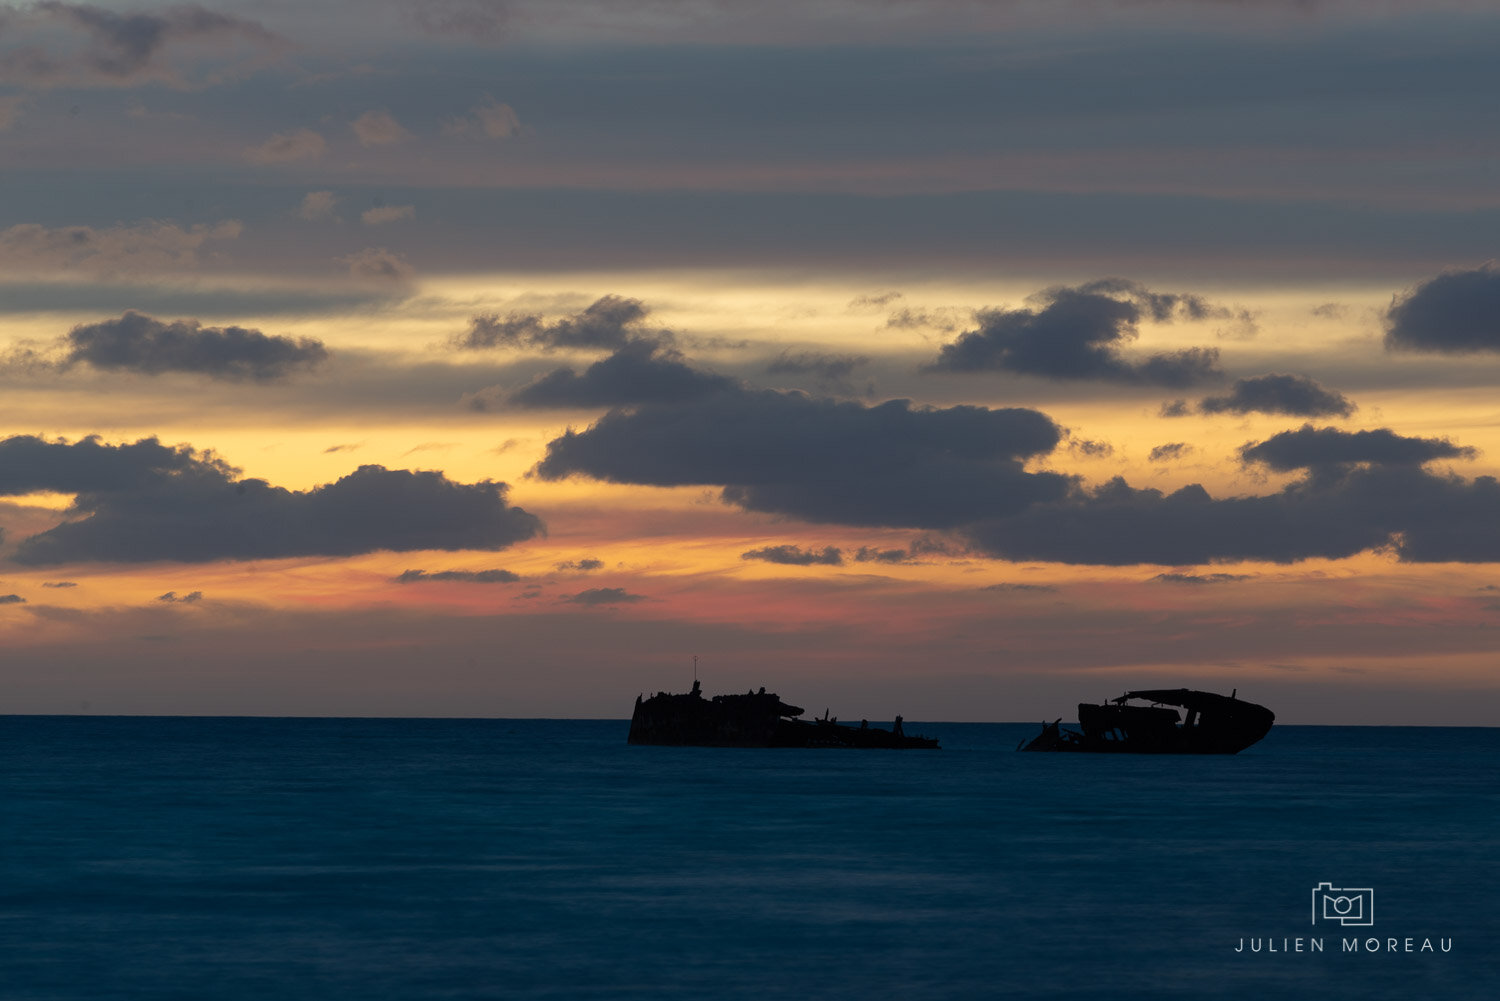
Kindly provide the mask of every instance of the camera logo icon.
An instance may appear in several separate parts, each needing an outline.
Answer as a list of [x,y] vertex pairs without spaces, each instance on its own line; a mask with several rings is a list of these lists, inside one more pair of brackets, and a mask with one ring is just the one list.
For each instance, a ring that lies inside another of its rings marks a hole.
[[1374,922],[1373,888],[1336,888],[1327,882],[1321,882],[1312,892],[1312,923],[1316,924],[1321,920],[1325,922],[1338,922],[1345,926],[1372,926]]

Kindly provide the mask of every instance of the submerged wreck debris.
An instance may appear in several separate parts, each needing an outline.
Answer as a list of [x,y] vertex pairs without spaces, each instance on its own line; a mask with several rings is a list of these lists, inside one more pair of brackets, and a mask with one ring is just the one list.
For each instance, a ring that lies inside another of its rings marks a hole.
[[[1237,699],[1237,689],[1230,696],[1184,689],[1130,691],[1103,704],[1078,704],[1078,719],[1082,732],[1061,729],[1059,720],[1042,724],[1042,732],[1028,743],[1023,741],[1017,750],[1181,754],[1235,754],[1263,738],[1273,725],[1275,715],[1263,706]],[[1184,721],[1174,706],[1188,711]],[[1145,701],[1146,705],[1130,705],[1131,700]]]
[[812,720],[797,719],[805,710],[784,702],[775,694],[764,691],[704,698],[697,680],[688,694],[658,693],[650,698],[637,697],[627,740],[629,744],[735,747],[826,747],[894,749],[939,748],[937,739],[905,735],[899,715],[890,730],[874,727],[863,721],[857,726],[841,724],[827,713]]

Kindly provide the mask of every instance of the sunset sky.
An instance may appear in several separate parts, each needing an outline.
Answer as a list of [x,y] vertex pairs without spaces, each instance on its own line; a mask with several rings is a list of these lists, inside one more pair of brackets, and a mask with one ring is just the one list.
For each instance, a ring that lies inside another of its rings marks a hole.
[[1442,0],[798,0],[384,0],[244,3],[6,4],[0,14],[0,712],[623,717],[638,693],[688,688],[695,658],[709,693],[767,686],[794,703],[856,719],[1048,720],[1132,687],[1234,689],[1291,723],[1494,724],[1500,717],[1500,89],[1500,7]]

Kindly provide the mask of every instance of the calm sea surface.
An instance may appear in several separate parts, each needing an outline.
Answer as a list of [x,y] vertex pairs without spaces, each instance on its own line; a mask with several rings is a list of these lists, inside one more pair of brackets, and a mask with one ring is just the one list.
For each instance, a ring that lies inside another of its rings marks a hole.
[[[906,724],[943,741],[942,752],[754,750],[627,747],[624,721],[388,720],[0,717],[0,999],[421,999],[454,998],[831,999],[1500,998],[1500,729],[1278,727],[1255,749],[1226,758],[1014,754],[1037,724]],[[1311,921],[1318,883],[1370,891],[1373,926]]]

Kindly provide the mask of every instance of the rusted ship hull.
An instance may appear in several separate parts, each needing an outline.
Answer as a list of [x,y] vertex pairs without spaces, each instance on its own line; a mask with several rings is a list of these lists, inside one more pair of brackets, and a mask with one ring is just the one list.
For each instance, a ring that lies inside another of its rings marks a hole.
[[[1168,754],[1235,754],[1261,740],[1273,726],[1275,715],[1264,707],[1230,696],[1184,689],[1133,691],[1102,704],[1078,704],[1079,731],[1062,729],[1060,720],[1043,724],[1041,734],[1017,749],[1029,751]],[[1130,701],[1145,701],[1149,705],[1130,705]],[[1174,706],[1187,712],[1185,720]]]

